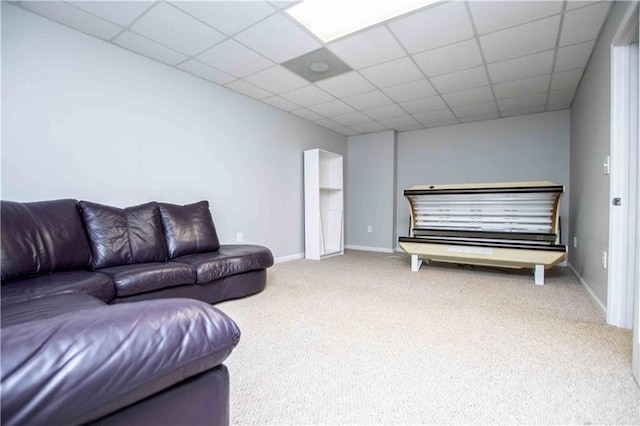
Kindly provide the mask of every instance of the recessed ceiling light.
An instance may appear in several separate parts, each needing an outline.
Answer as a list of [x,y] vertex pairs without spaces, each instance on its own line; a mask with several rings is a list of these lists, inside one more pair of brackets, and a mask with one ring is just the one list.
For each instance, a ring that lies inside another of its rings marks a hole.
[[328,42],[359,30],[440,1],[439,0],[313,0],[306,0],[289,8],[286,12],[323,41]]

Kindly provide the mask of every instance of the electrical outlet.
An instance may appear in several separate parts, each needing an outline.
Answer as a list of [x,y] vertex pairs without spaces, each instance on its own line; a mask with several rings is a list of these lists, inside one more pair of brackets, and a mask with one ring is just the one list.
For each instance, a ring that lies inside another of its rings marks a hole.
[[573,240],[573,248],[577,248],[578,244],[578,242],[577,237],[574,237]]
[[606,251],[602,251],[602,265],[604,269],[607,269],[607,253]]
[[372,233],[372,227],[370,224],[367,228],[367,232],[370,233]]
[[243,234],[241,233],[237,233],[236,237],[236,241],[239,243],[243,242]]

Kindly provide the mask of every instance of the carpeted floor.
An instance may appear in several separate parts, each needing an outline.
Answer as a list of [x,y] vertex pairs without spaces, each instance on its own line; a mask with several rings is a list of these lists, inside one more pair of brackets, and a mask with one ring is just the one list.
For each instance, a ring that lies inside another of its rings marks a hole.
[[465,267],[444,264],[423,266],[418,273],[411,272],[408,255],[347,251],[345,255],[319,261],[297,260],[276,265],[268,270],[268,286],[261,294],[216,305],[236,321],[243,333],[240,343],[225,363],[231,372],[231,423],[236,424],[479,424],[640,424],[640,391],[631,374],[631,331],[608,326],[568,268],[547,270],[545,286],[535,286],[530,272]]

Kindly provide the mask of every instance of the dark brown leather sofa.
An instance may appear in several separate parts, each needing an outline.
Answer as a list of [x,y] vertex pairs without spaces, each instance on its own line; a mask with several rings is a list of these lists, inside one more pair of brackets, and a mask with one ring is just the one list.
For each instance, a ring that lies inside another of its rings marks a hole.
[[229,374],[223,362],[240,340],[240,332],[233,320],[209,304],[260,292],[266,286],[266,269],[273,264],[273,256],[267,248],[254,245],[220,245],[207,201],[181,206],[154,202],[123,209],[77,200],[56,200],[33,203],[0,201],[1,241],[1,416],[3,425],[40,424],[54,425],[105,424],[227,424],[229,420]]

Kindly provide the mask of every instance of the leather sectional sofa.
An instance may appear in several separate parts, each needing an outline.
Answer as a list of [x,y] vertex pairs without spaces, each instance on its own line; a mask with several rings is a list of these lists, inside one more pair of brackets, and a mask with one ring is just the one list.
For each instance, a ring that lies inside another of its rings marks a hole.
[[38,424],[227,424],[229,420],[229,374],[223,362],[240,340],[240,331],[232,319],[210,304],[259,292],[266,286],[266,269],[274,263],[272,253],[265,247],[253,245],[220,245],[207,201],[184,206],[153,202],[123,209],[77,200],[56,200],[34,203],[0,202],[1,240],[1,416],[3,425]]

